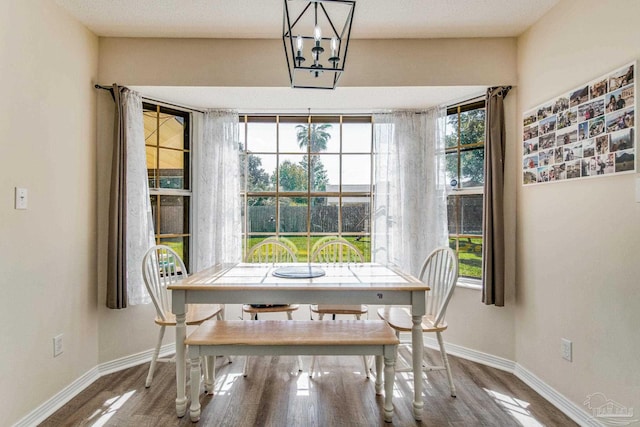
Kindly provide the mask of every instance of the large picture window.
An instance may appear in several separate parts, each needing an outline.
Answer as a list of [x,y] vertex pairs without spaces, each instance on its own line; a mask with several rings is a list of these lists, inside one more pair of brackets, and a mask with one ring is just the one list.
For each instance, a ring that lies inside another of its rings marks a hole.
[[338,237],[353,243],[362,253],[366,261],[370,261],[370,226],[372,182],[372,122],[370,116],[247,116],[241,116],[240,127],[241,166],[243,170],[243,233],[245,254],[253,246],[268,237],[276,237],[294,246],[298,262],[307,262],[319,240]]
[[446,135],[445,143],[446,149],[446,164],[447,180],[450,190],[448,198],[448,223],[450,247],[457,252],[459,259],[459,273],[461,277],[481,280],[483,235],[482,224],[484,172],[485,105],[484,100],[449,108],[447,112]]
[[189,113],[151,104],[143,103],[145,142],[147,160],[148,180],[150,193],[156,243],[170,246],[179,254],[189,269],[190,207],[191,196],[190,167],[191,163],[190,152],[190,117]]

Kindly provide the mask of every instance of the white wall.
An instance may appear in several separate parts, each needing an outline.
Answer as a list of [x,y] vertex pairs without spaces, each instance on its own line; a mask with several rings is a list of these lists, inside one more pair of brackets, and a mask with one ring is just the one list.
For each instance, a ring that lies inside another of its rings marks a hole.
[[[285,61],[281,60],[283,55],[281,41],[273,40],[138,39],[123,38],[100,38],[99,83],[147,86],[188,86],[289,87]],[[516,84],[516,44],[513,38],[491,39],[383,40],[353,40],[349,55],[349,71],[341,79],[340,86],[439,86]],[[151,319],[154,315],[152,307],[146,306],[117,311],[104,309],[107,216],[113,106],[109,94],[100,94],[98,110],[98,216],[98,254],[100,329],[99,360],[104,362],[151,348],[157,334]],[[458,288],[447,315],[451,326],[446,337],[447,341],[512,360],[514,356],[514,344],[515,214],[515,169],[507,170],[508,194],[505,201],[507,214],[509,269],[507,276],[507,308],[485,307],[480,303],[480,291]],[[507,98],[508,138],[515,141],[515,93]],[[507,156],[514,159],[515,142],[508,145]],[[238,317],[241,311],[235,307],[228,310],[229,317]],[[308,311],[302,309],[295,315],[307,319]],[[123,339],[120,332],[126,328],[130,333]],[[170,342],[174,336],[170,331],[165,341]],[[380,65],[380,58],[385,58],[384,67]]]
[[[522,177],[518,176],[517,197],[517,254],[516,361],[581,407],[589,394],[599,392],[627,407],[640,408],[640,292],[638,288],[640,273],[640,204],[634,200],[636,174],[532,186],[522,187]],[[594,0],[563,0],[528,31],[518,39],[518,72],[519,76],[518,127],[521,136],[523,112],[640,57],[640,2],[633,0],[600,1]],[[570,363],[560,358],[560,337],[573,340],[574,360]],[[518,159],[522,154],[522,147],[518,140]]]
[[[0,101],[0,286],[2,290],[0,317],[0,411],[3,425],[11,425],[97,364],[96,212],[96,151],[95,147],[96,99],[92,84],[97,74],[98,39],[49,0],[4,1],[0,18],[0,79],[2,86]],[[28,188],[29,208],[25,211],[14,210],[13,193],[16,186]],[[52,338],[59,333],[64,334],[64,354],[54,359]]]

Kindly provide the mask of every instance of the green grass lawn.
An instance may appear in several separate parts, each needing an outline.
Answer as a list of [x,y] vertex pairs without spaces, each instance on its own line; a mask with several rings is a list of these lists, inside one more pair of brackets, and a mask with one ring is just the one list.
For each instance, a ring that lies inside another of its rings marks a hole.
[[184,254],[183,250],[184,244],[182,240],[177,241],[173,240],[164,239],[162,240],[161,240],[160,244],[165,245],[169,247],[175,251],[180,257],[180,258],[184,260]]
[[[459,250],[458,254],[459,262],[459,276],[477,279],[481,279],[482,265],[482,238],[460,238],[459,243]],[[450,245],[455,251],[455,240],[450,238]]]

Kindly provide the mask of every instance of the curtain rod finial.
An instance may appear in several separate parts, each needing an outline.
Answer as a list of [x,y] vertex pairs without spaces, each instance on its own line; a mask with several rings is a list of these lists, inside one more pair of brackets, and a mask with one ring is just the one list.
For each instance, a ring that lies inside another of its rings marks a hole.
[[99,89],[109,91],[114,101],[115,101],[115,98],[114,91],[113,87],[103,86],[98,84],[94,84],[94,87],[95,89]]

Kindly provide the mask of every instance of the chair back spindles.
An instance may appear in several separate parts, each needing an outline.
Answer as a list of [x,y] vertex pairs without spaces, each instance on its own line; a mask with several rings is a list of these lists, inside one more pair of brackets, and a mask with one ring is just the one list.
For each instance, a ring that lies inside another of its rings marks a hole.
[[167,315],[171,310],[171,302],[169,293],[167,287],[178,282],[187,276],[187,270],[181,258],[174,250],[167,246],[163,245],[155,245],[147,251],[143,259],[143,278],[148,292],[156,309],[158,317],[166,322]]
[[422,267],[420,275],[421,280],[429,286],[430,290],[426,296],[426,314],[434,317],[436,326],[440,324],[444,321],[447,306],[452,296],[458,276],[458,262],[455,252],[450,248],[446,247],[442,247],[434,250],[425,261]]
[[286,242],[282,242],[275,238],[267,238],[251,248],[251,249],[245,258],[245,262],[254,263],[292,263],[297,262],[297,258],[293,251]]
[[330,240],[319,245],[313,253],[311,258],[312,262],[333,264],[340,263],[364,263],[364,257],[357,247],[351,243],[345,240]]

